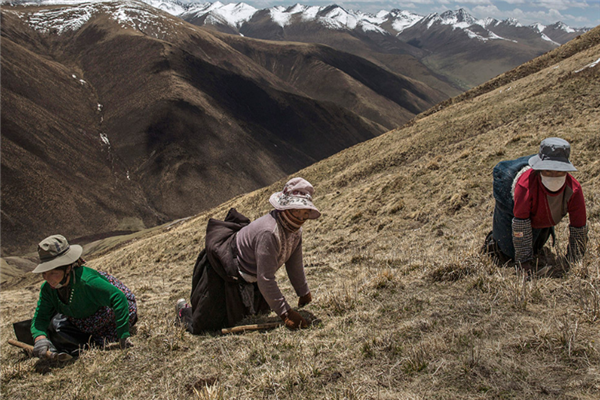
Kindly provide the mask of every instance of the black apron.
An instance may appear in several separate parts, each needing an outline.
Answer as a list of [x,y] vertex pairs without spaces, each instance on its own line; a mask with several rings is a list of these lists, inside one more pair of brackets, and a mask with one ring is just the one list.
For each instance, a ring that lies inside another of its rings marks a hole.
[[192,280],[191,301],[191,308],[181,310],[181,318],[190,333],[199,334],[205,331],[212,331],[233,326],[247,316],[270,309],[259,290],[256,283],[248,283],[239,274],[237,255],[236,236],[238,231],[250,223],[250,220],[232,208],[228,213],[224,221],[210,219],[207,225],[206,242],[206,248],[200,252],[195,264]]

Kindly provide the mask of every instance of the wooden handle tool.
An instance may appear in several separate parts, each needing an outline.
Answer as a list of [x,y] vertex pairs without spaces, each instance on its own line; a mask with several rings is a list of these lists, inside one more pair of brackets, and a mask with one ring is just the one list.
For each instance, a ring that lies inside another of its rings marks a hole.
[[[58,353],[47,351],[46,355],[50,360],[66,361],[70,360],[74,357],[67,353]],[[33,354],[33,346],[22,342],[11,339],[7,342],[12,345],[26,350],[28,353]]]
[[249,331],[267,329],[272,329],[277,327],[283,325],[283,322],[272,322],[270,323],[254,324],[248,325],[236,326],[229,328],[225,328],[221,330],[221,334],[239,333]]

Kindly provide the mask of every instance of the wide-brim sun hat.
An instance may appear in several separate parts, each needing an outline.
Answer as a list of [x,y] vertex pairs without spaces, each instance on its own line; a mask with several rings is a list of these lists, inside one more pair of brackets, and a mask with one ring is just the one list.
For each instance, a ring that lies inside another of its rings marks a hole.
[[288,181],[281,192],[277,192],[271,195],[269,201],[274,208],[278,210],[305,209],[310,211],[309,215],[309,219],[315,219],[320,217],[321,213],[312,202],[312,198],[314,193],[314,188],[309,182],[304,179],[296,176]]
[[529,160],[529,165],[535,170],[546,170],[566,172],[578,171],[571,163],[569,159],[570,155],[570,144],[565,140],[560,138],[552,137],[543,140],[540,145],[540,149],[538,155],[532,156]]
[[71,264],[78,260],[82,254],[83,248],[78,245],[70,245],[65,237],[61,235],[52,235],[43,240],[39,243],[37,251],[41,262],[32,272],[35,273],[41,273],[49,271],[59,267]]

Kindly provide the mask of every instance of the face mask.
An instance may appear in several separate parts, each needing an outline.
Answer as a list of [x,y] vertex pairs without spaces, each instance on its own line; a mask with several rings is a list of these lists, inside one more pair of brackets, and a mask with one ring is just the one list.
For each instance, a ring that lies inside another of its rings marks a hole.
[[69,278],[70,273],[70,269],[67,273],[67,271],[65,271],[63,279],[54,287],[54,289],[58,289],[63,287],[66,283],[68,278]]
[[553,192],[555,192],[561,189],[565,183],[566,179],[566,174],[565,176],[557,177],[549,177],[542,175],[541,176],[541,180],[543,185],[549,190]]

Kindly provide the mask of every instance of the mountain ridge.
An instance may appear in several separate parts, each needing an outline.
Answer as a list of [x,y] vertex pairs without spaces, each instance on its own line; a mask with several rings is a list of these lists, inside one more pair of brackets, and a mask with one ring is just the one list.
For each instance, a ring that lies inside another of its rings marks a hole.
[[[59,229],[72,237],[87,236],[104,231],[136,230],[186,216],[236,195],[260,187],[284,175],[408,121],[413,116],[446,98],[443,94],[414,81],[382,69],[362,59],[319,45],[274,43],[270,45],[247,40],[244,48],[255,56],[244,54],[227,43],[232,37],[200,28],[139,1],[93,2],[75,6],[11,7],[2,9],[2,113],[2,194],[2,254],[30,247],[29,238],[48,235]],[[293,53],[296,68],[327,72],[327,81],[313,74],[311,82],[285,79],[260,61],[280,51]],[[331,96],[333,81],[340,96]],[[60,202],[66,192],[69,201]],[[367,73],[352,73],[353,68]],[[37,165],[33,171],[26,164]]]
[[[421,15],[397,9],[372,14],[350,10],[335,4],[323,6],[308,6],[300,4],[259,9],[242,2],[224,4],[220,2],[208,3],[192,1],[164,0],[144,0],[149,4],[196,25],[210,27],[225,33],[261,39],[325,44],[366,58],[389,70],[424,82],[451,97],[488,80],[501,73],[517,66],[572,39],[590,28],[571,28],[559,21],[552,25],[535,24],[524,26],[514,19],[499,20],[492,18],[478,19],[468,14],[464,9]],[[56,4],[56,0],[22,1],[18,4]],[[69,4],[76,4],[82,0],[70,0]]]

